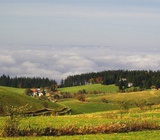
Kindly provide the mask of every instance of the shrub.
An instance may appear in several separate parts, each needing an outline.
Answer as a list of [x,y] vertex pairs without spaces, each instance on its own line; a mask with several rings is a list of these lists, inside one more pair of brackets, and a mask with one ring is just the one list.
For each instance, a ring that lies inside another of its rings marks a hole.
[[0,103],[0,114],[4,114],[4,109],[2,103]]
[[1,136],[4,137],[8,137],[19,136],[20,129],[19,128],[19,123],[21,119],[21,117],[22,119],[26,110],[27,112],[28,108],[29,110],[28,105],[24,106],[20,106],[20,107],[9,106],[5,107],[5,111],[6,115],[8,115],[9,116],[5,123],[1,132]]
[[85,100],[85,96],[82,94],[78,94],[74,97],[78,100],[84,102]]
[[153,102],[150,102],[146,100],[135,100],[134,103],[137,107],[139,107],[140,110],[144,111],[150,109],[151,109],[154,104]]
[[84,88],[83,90],[79,90],[78,93],[79,94],[87,94],[86,90]]
[[45,101],[44,100],[43,105],[46,109],[47,108],[49,107],[49,104]]
[[134,102],[135,106],[139,108],[140,110],[145,111],[147,109],[146,102],[145,100],[134,100]]
[[108,103],[108,100],[107,99],[103,97],[102,99],[101,97],[101,101],[105,103]]
[[122,114],[128,112],[129,110],[130,105],[132,104],[131,101],[127,100],[123,100],[121,101],[117,101],[117,104],[121,114],[121,118],[122,118]]
[[72,94],[69,92],[60,92],[62,98],[72,98]]
[[24,92],[25,95],[32,96],[33,93],[31,89],[29,88],[27,88]]
[[72,135],[77,135],[94,134],[102,133],[105,134],[115,133],[128,132],[136,131],[149,130],[156,130],[160,129],[160,126],[155,123],[156,122],[142,121],[125,121],[127,122],[122,122],[106,124],[103,124],[95,126],[83,126],[79,127],[74,125],[66,126],[64,126],[60,128],[47,127],[45,128],[36,128],[32,129],[32,128],[24,130],[21,130],[19,133],[20,136],[53,136]]
[[53,97],[55,98],[53,99],[60,99],[60,96],[57,94],[56,93]]

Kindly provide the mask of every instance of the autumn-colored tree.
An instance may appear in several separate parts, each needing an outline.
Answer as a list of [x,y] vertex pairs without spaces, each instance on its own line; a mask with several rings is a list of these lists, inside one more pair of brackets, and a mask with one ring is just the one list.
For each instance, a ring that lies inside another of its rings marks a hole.
[[94,78],[91,78],[90,81],[91,84],[94,84],[95,81]]
[[57,91],[59,85],[57,84],[54,85],[54,86]]
[[24,92],[25,95],[31,96],[33,92],[30,88],[27,88]]
[[96,80],[97,83],[102,83],[103,79],[102,77],[97,77]]
[[18,85],[18,88],[22,88],[22,83],[21,81]]

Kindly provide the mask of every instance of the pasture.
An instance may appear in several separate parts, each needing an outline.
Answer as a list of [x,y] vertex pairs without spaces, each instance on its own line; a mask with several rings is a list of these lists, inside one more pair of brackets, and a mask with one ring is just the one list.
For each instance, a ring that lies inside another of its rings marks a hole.
[[[160,112],[159,105],[157,105],[151,110],[145,111],[141,111],[137,108],[131,109],[128,113],[124,113],[122,118],[119,111],[119,110],[110,111],[94,113],[85,114],[77,115],[55,116],[47,116],[29,117],[23,118],[20,122],[20,126],[19,126],[21,130],[35,130],[35,132],[31,135],[30,139],[55,139],[60,140],[65,138],[66,139],[74,139],[72,140],[79,139],[93,139],[97,140],[100,139],[105,140],[106,138],[115,139],[124,139],[124,138],[128,140],[133,139],[142,139],[142,140],[146,138],[151,139],[156,139],[160,138],[159,132],[160,126]],[[38,131],[41,130],[47,130],[53,128],[60,130],[59,134],[61,136],[54,135],[47,133],[48,137],[41,135],[42,131]],[[8,117],[1,117],[0,120],[0,129],[4,129],[3,128],[4,123],[7,118]],[[9,139],[26,139],[29,137],[18,137],[16,138],[6,138]],[[93,135],[92,133],[91,129],[94,129]],[[107,130],[106,127],[110,127]],[[77,128],[79,130],[76,132]],[[62,132],[60,131],[63,130]],[[40,135],[41,137],[38,136]],[[70,136],[73,135],[75,136]]]
[[[113,93],[95,94],[86,94],[85,96],[85,100],[87,101],[82,102],[77,100],[73,98],[66,99],[62,99],[58,101],[58,104],[66,106],[72,109],[72,114],[78,114],[91,113],[104,111],[108,111],[115,110],[119,109],[119,104],[117,104],[117,101],[127,101],[131,102],[142,101],[142,100],[148,102],[153,103],[156,105],[160,104],[160,91],[154,91],[149,90],[149,91],[134,92],[126,93]],[[133,105],[130,105],[130,108],[134,108],[135,107],[134,103]],[[107,100],[107,103],[102,101],[104,100],[103,99]]]
[[118,91],[118,87],[114,85],[109,85],[105,86],[107,85],[97,84],[90,84],[92,85],[88,85],[76,86],[72,87],[60,88],[59,91],[64,92],[76,93],[81,90],[85,89],[87,93],[88,92],[90,93],[97,92],[110,93],[114,93]]
[[[83,102],[78,100],[74,98],[69,98],[59,99],[57,103],[49,103],[51,107],[57,109],[57,108],[68,107],[72,109],[72,115],[56,116],[47,116],[27,117],[21,118],[19,126],[20,132],[25,131],[22,133],[28,132],[29,137],[25,137],[7,138],[6,139],[42,139],[57,139],[55,140],[68,139],[78,140],[81,139],[91,139],[95,140],[104,139],[128,139],[126,140],[135,139],[153,139],[153,138],[158,140],[160,137],[159,133],[160,125],[160,90],[150,90],[138,92],[122,93],[117,93],[114,85],[110,85],[107,92],[99,94],[89,93],[85,94],[85,101]],[[4,87],[0,87],[0,98],[3,102],[6,98],[10,98],[7,101],[15,105],[25,105],[21,102],[37,106],[43,108],[43,103],[41,100],[35,99],[31,97],[23,95],[24,89],[19,89]],[[116,101],[127,101],[131,102],[138,101],[141,103],[141,101],[149,102],[150,103],[154,103],[151,107],[145,106],[145,110],[134,104],[129,104],[127,110],[121,110],[120,105]],[[2,130],[8,117],[0,117],[0,130]],[[90,87],[96,86],[95,89],[100,85],[88,85],[85,87]],[[74,92],[75,92],[75,87],[72,87]],[[70,89],[71,92],[71,88],[66,88],[66,90]],[[16,101],[9,101],[13,99]],[[63,91],[66,92],[64,88]],[[84,86],[81,87],[84,89]]]
[[40,137],[25,137],[9,138],[1,138],[1,140],[29,140],[27,139],[34,140],[38,140],[36,139],[41,140],[107,140],[105,139],[112,140],[159,140],[160,136],[160,131],[158,130],[154,130],[156,131],[143,131],[137,132],[121,133],[105,134],[97,134],[83,135],[67,136],[52,136],[48,137],[44,136]]
[[27,104],[31,107],[30,110],[34,110],[44,108],[44,104],[45,102],[49,105],[47,106],[54,109],[59,109],[63,107],[58,104],[49,102],[49,101],[38,100],[38,99],[28,96],[27,96],[23,94],[25,89],[20,88],[16,88],[6,87],[0,86],[0,105],[5,106],[11,105],[14,106],[23,106]]

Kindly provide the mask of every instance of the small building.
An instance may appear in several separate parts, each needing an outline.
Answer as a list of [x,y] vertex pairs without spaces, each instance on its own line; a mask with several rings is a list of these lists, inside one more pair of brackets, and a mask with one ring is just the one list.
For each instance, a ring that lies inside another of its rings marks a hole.
[[38,93],[39,98],[40,97],[44,95],[41,91],[40,93]]
[[133,83],[128,83],[128,86],[129,88],[133,86]]

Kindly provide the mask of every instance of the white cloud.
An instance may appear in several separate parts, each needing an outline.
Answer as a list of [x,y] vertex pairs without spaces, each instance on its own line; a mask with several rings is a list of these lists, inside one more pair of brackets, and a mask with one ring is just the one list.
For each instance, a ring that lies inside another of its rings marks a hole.
[[1,59],[0,64],[1,65],[0,70],[0,74],[8,74],[12,76],[28,76],[32,77],[36,76],[43,77],[48,77],[60,81],[60,79],[65,78],[70,75],[79,74],[89,72],[93,72],[105,70],[118,69],[138,69],[143,70],[141,69],[147,70],[151,69],[152,70],[158,70],[160,66],[160,55],[157,51],[157,49],[143,50],[126,49],[126,50],[122,49],[118,51],[114,49],[108,47],[98,46],[87,46],[65,47],[45,46],[41,46],[37,47],[33,46],[23,47],[19,47],[15,46],[13,51],[10,47],[5,47],[5,50],[2,49],[3,56],[1,53],[0,58]]
[[1,54],[0,52],[0,63],[3,64],[14,64],[15,62],[14,58],[7,53],[5,54]]

